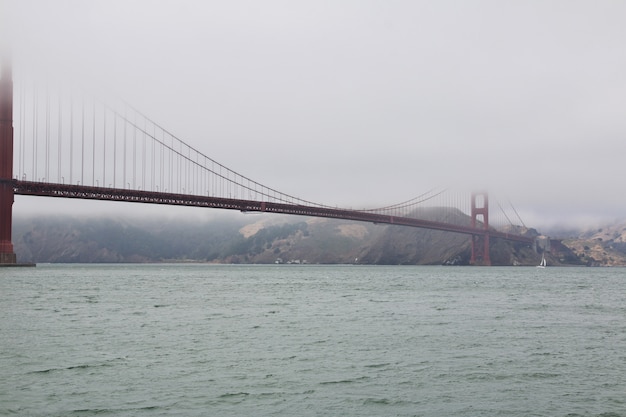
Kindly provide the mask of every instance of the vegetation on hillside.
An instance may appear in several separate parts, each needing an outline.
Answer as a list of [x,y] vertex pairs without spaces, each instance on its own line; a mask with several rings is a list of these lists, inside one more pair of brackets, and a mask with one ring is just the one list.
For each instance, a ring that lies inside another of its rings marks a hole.
[[[73,217],[14,218],[13,241],[19,262],[91,263],[96,262],[179,262],[252,263],[323,263],[404,264],[408,265],[427,264],[468,265],[470,257],[470,239],[465,235],[431,230],[324,219],[259,215],[206,221],[147,219],[124,219]],[[626,225],[620,225],[587,232],[579,237],[564,240],[547,253],[550,265],[626,265]],[[491,260],[494,265],[536,265],[541,256],[533,247],[496,240],[491,242]],[[462,224],[470,220],[461,213],[448,212],[445,220]]]

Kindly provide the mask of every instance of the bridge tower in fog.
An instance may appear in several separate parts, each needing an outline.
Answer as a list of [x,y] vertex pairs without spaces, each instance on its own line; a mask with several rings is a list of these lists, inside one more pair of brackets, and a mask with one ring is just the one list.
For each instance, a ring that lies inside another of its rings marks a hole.
[[476,229],[481,221],[484,233],[480,234],[473,234],[471,237],[471,257],[470,262],[473,266],[477,264],[487,266],[491,265],[489,246],[489,209],[488,194],[485,192],[471,194],[471,227]]
[[0,264],[16,264],[16,258],[12,242],[12,208],[14,200],[14,189],[12,184],[13,166],[13,84],[11,67],[7,59],[2,61],[0,84]]

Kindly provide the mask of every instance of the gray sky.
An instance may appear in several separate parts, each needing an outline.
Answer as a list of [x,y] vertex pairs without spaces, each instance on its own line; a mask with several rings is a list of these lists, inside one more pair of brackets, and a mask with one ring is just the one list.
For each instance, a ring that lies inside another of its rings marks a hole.
[[[217,161],[268,186],[312,201],[355,208],[399,202],[433,188],[449,186],[485,190],[509,197],[529,226],[541,225],[551,221],[626,217],[626,112],[626,1],[521,1],[178,1],[58,1],[2,0],[2,15],[16,65],[44,67],[79,73],[109,87],[148,116]],[[40,207],[42,199],[16,197],[16,211]],[[46,200],[46,207],[60,207],[62,203]]]

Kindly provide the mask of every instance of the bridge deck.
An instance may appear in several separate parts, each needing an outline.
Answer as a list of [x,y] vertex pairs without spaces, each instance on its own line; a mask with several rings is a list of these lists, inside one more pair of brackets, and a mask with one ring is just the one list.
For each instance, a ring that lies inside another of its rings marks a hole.
[[355,210],[262,201],[167,193],[149,191],[64,184],[11,180],[15,194],[24,195],[130,202],[214,208],[247,212],[263,212],[318,217],[341,219],[431,229],[471,235],[487,235],[491,237],[531,244],[535,240],[530,237],[446,223],[413,218],[387,215]]

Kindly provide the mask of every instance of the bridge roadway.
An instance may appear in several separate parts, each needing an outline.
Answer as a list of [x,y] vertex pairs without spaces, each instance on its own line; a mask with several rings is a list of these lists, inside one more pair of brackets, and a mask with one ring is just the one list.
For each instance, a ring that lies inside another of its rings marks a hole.
[[181,194],[126,189],[25,181],[15,179],[11,180],[0,179],[0,183],[10,182],[13,186],[15,194],[22,195],[55,197],[144,203],[170,205],[190,206],[234,210],[245,212],[264,212],[339,219],[431,229],[471,235],[486,236],[530,244],[534,242],[533,238],[524,236],[472,227],[405,217],[386,215],[363,211],[282,203]]

